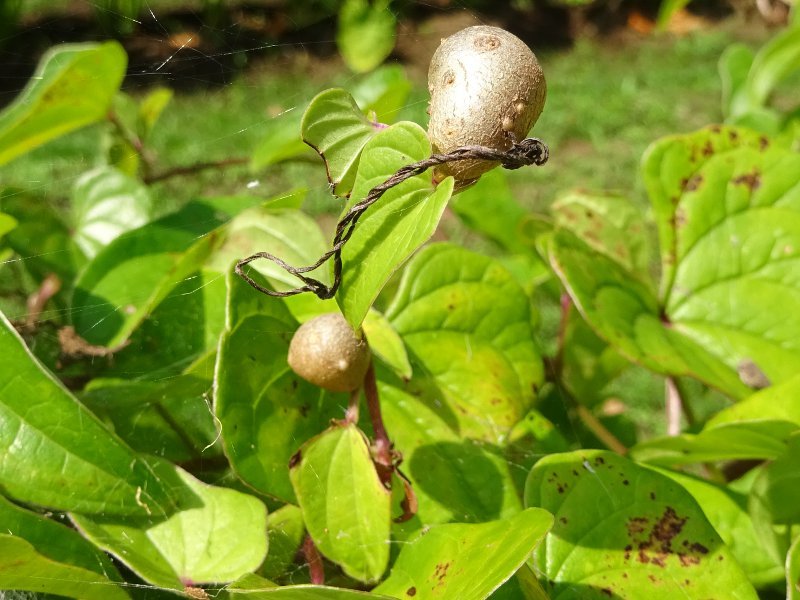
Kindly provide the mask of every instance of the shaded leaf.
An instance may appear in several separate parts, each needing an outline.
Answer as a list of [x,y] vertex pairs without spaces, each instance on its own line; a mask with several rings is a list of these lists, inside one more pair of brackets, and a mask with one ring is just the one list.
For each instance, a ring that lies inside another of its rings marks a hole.
[[300,508],[294,505],[288,504],[272,512],[267,516],[267,533],[269,541],[269,552],[264,563],[259,569],[259,573],[269,579],[278,579],[294,563],[295,557],[302,544],[305,532],[305,528]]
[[127,60],[124,50],[118,42],[111,41],[100,44],[63,44],[50,49],[42,58],[36,71],[23,91],[0,115],[0,165],[16,157],[57,137],[94,122],[104,119],[124,76]]
[[115,515],[136,515],[169,513],[174,509],[176,500],[169,487],[172,482],[164,480],[145,462],[113,435],[56,380],[32,355],[6,318],[0,313],[0,379],[3,383],[0,393],[0,441],[3,459],[0,463],[0,487],[11,497],[27,503],[84,513],[101,513]]
[[404,271],[399,288],[386,314],[412,354],[434,378],[457,422],[461,435],[499,442],[503,440],[512,426],[525,414],[543,377],[542,361],[532,338],[530,306],[524,293],[510,274],[494,260],[448,244],[434,244],[421,251]]
[[145,580],[160,587],[180,589],[187,585],[232,581],[256,569],[262,563],[267,551],[266,522],[267,513],[264,505],[256,498],[231,489],[206,485],[176,467],[178,475],[200,500],[201,506],[178,512],[165,520],[151,520],[138,523],[73,515],[72,519],[82,533],[98,546],[111,553]]
[[786,561],[787,600],[797,600],[800,596],[800,536],[794,542],[787,554]]
[[303,585],[276,587],[256,586],[234,586],[227,587],[223,590],[221,598],[229,598],[233,600],[290,600],[391,600],[391,597],[372,593],[336,587],[309,585]]
[[303,140],[301,134],[301,122],[303,114],[298,108],[292,108],[272,118],[264,125],[263,142],[257,146],[251,157],[250,165],[251,169],[260,169],[310,152],[308,146]]
[[545,510],[532,508],[506,519],[479,524],[448,524],[431,527],[403,546],[388,578],[376,588],[375,592],[401,598],[415,597],[422,600],[437,598],[467,598],[482,599],[487,597],[520,568],[536,546],[542,541],[553,523],[553,516]]
[[569,598],[605,598],[636,599],[709,598],[724,590],[726,599],[757,598],[756,592],[693,498],[679,485],[666,477],[609,452],[581,451],[547,456],[538,462],[529,475],[525,493],[526,505],[542,507],[555,515],[555,524],[545,540],[534,553],[534,567],[554,600]]
[[257,293],[239,278],[230,274],[228,280],[228,329],[221,338],[215,374],[214,410],[221,424],[225,452],[237,474],[246,482],[261,492],[291,502],[295,497],[289,478],[288,465],[291,457],[305,441],[324,430],[332,419],[343,416],[347,400],[346,395],[327,392],[303,380],[288,367],[287,358],[289,342],[298,325],[281,300]]
[[373,582],[380,578],[388,565],[389,553],[391,493],[385,488],[379,479],[372,460],[368,443],[363,433],[354,425],[336,425],[306,443],[293,459],[290,475],[307,529],[319,551],[326,557],[341,566],[346,574],[360,581]]
[[[372,304],[386,283],[400,266],[424,243],[433,235],[446,205],[452,193],[453,179],[447,179],[434,188],[429,174],[424,173],[409,179],[387,191],[360,219],[351,238],[342,251],[343,268],[342,283],[336,298],[345,317],[354,329],[358,329]],[[401,167],[428,157],[430,153],[430,144],[424,131],[417,124],[402,122],[381,131],[366,145],[351,196],[350,206],[365,198],[371,189],[385,181]]]
[[518,513],[521,505],[511,474],[512,467],[492,445],[464,439],[458,434],[455,416],[442,401],[434,386],[416,383],[405,390],[400,382],[388,382],[386,377],[379,373],[379,390],[384,420],[391,439],[403,458],[402,470],[411,480],[419,505],[417,516],[409,523],[414,530],[422,525],[454,521],[480,522],[503,518]]

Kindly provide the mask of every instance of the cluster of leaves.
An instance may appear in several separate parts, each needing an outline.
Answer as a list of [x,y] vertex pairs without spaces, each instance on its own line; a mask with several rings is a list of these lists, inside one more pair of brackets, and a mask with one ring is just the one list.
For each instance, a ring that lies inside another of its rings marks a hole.
[[[31,85],[0,117],[0,164],[87,123],[108,121],[107,163],[75,181],[66,217],[55,213],[27,190],[3,189],[0,195],[0,252],[30,288],[29,318],[0,321],[0,587],[82,598],[156,597],[169,594],[289,598],[749,598],[783,588],[799,597],[800,437],[800,279],[800,155],[791,136],[773,138],[742,128],[720,126],[657,141],[643,159],[643,171],[660,240],[659,284],[651,273],[645,218],[622,198],[573,192],[555,203],[549,218],[529,214],[515,203],[499,171],[451,199],[452,179],[434,187],[425,173],[391,189],[363,216],[343,253],[343,283],[335,299],[263,297],[230,273],[235,259],[264,250],[298,266],[313,263],[328,247],[319,226],[301,211],[302,190],[271,199],[249,196],[198,199],[155,219],[142,146],[170,97],[156,91],[137,105],[118,93],[126,58],[117,44],[62,47],[47,55]],[[725,394],[731,405],[678,435],[640,441],[617,452],[585,449],[542,411],[541,399],[556,388],[576,413],[590,415],[603,390],[631,364],[643,365],[674,385],[689,377]],[[405,488],[398,473],[386,487],[373,464],[370,421],[343,422],[348,396],[325,392],[298,378],[285,363],[289,340],[301,321],[336,309],[365,333],[373,350],[383,417],[418,503],[414,518],[399,523]],[[425,130],[413,123],[378,124],[342,89],[317,95],[296,127],[324,159],[332,189],[351,206],[401,167],[431,154]],[[447,208],[506,251],[495,259],[449,243],[426,244]],[[532,297],[563,305],[557,353],[545,357]],[[294,136],[279,131],[253,155],[258,169],[301,151]],[[362,90],[365,106],[380,115],[404,90],[389,76]],[[271,263],[255,263],[262,283],[282,291],[298,283]],[[308,583],[324,569],[328,586]]]

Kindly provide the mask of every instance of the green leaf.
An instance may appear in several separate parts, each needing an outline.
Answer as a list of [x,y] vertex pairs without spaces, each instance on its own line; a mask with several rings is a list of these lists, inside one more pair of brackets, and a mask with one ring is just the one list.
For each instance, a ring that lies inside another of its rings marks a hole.
[[113,435],[56,380],[32,355],[6,318],[0,313],[0,381],[4,382],[0,395],[0,450],[4,459],[0,462],[0,487],[10,496],[20,501],[60,510],[117,515],[137,515],[170,513],[175,507],[175,498],[169,487],[173,482],[163,480],[146,461],[139,457]]
[[800,599],[800,536],[794,542],[787,554],[786,561],[787,600],[796,600]]
[[453,521],[480,522],[508,517],[519,512],[522,507],[510,472],[514,467],[491,445],[464,439],[458,434],[455,418],[433,385],[415,382],[404,389],[401,382],[390,382],[379,372],[379,390],[383,415],[389,435],[395,447],[403,456],[402,470],[410,478],[419,504],[417,515],[410,523],[412,527]]
[[252,487],[266,494],[291,502],[295,499],[287,466],[290,459],[305,441],[324,430],[332,419],[343,416],[348,397],[327,392],[303,380],[288,367],[287,358],[289,342],[298,325],[281,300],[257,293],[238,277],[228,274],[228,329],[221,338],[215,373],[214,410],[221,425],[225,452],[237,474]]
[[305,529],[301,509],[294,505],[288,504],[272,512],[267,516],[267,533],[269,541],[269,552],[265,561],[258,573],[269,579],[276,579],[285,573],[287,569],[293,565],[296,555],[302,544],[305,533]]
[[[313,263],[329,248],[319,227],[314,220],[299,210],[289,209],[277,209],[266,206],[253,208],[237,216],[227,228],[225,241],[213,255],[207,264],[220,272],[227,272],[236,260],[260,251],[266,251],[280,258],[292,266],[302,267]],[[264,259],[250,263],[250,268],[265,276],[275,289],[283,291],[302,285],[301,281],[273,262]],[[324,269],[310,273],[324,282],[329,282],[329,273]]]
[[382,66],[364,77],[350,91],[356,102],[366,114],[374,113],[375,120],[381,123],[391,123],[398,120],[398,115],[405,106],[409,94],[413,85],[406,75],[403,67],[396,64]]
[[172,89],[164,87],[158,87],[147,93],[141,101],[138,111],[138,131],[141,137],[146,139],[152,132],[157,121],[171,100],[174,94]]
[[401,377],[408,378],[412,377],[412,370],[403,341],[385,316],[372,308],[367,314],[363,324],[363,329],[373,355],[390,367]]
[[45,198],[14,188],[0,189],[0,209],[18,222],[16,228],[8,232],[3,241],[22,258],[21,265],[37,281],[41,281],[51,273],[55,273],[63,283],[74,281],[75,275],[86,262],[85,256],[75,243],[67,225],[59,216]]
[[112,347],[121,345],[177,284],[197,270],[220,243],[222,236],[211,231],[225,223],[227,216],[200,202],[192,202],[180,211],[122,235],[98,253],[76,281],[72,299],[72,321],[78,334],[91,343]]
[[76,243],[88,258],[93,258],[98,252],[123,233],[143,225],[151,219],[153,212],[153,204],[146,187],[137,180],[124,174],[113,167],[101,167],[85,173],[78,178],[73,187],[71,197],[72,225],[73,233]]
[[450,244],[434,244],[421,251],[404,271],[399,288],[386,314],[412,354],[434,378],[457,422],[461,435],[498,442],[503,440],[512,426],[526,413],[543,378],[542,361],[532,338],[530,305],[524,293],[511,275],[496,261]]
[[[342,251],[343,268],[342,285],[336,297],[344,315],[354,329],[358,329],[372,304],[386,283],[400,266],[425,242],[433,235],[453,190],[453,181],[447,179],[434,188],[429,174],[424,173],[409,179],[386,192],[359,220],[352,236]],[[382,131],[366,144],[351,196],[350,206],[365,198],[371,189],[385,181],[401,167],[428,157],[431,150],[426,134],[417,124],[402,122]]]
[[2,533],[0,537],[0,589],[32,592],[38,594],[51,594],[88,600],[124,600],[130,597],[125,591],[111,582],[105,575],[79,567],[55,561],[38,552],[30,543],[19,537]]
[[229,598],[233,600],[357,600],[394,600],[388,596],[336,587],[332,587],[312,585],[298,585],[294,586],[275,587],[269,588],[264,586],[258,587],[251,586],[245,587],[227,587],[223,592],[222,598]]
[[362,582],[374,582],[380,578],[388,565],[389,553],[391,494],[379,480],[365,435],[354,425],[336,425],[306,443],[293,459],[290,475],[308,531],[317,547],[324,556],[341,566],[347,575]]
[[783,569],[780,563],[776,562],[765,552],[760,538],[747,511],[747,496],[711,482],[674,471],[658,470],[680,484],[698,503],[709,521],[725,543],[746,574],[751,583],[759,587],[783,580]]
[[18,223],[16,219],[9,215],[4,213],[0,213],[0,238],[1,238],[14,229],[15,229]]
[[733,422],[707,428],[697,434],[684,434],[650,440],[640,443],[631,450],[631,454],[636,460],[663,465],[673,465],[712,461],[756,459],[773,459],[785,451],[788,437],[798,429],[796,425],[783,421],[758,421]]
[[800,472],[797,467],[800,456],[800,435],[796,434],[790,438],[786,451],[763,469],[754,483],[751,493],[751,502],[760,503],[770,513],[772,522],[776,524],[800,524]]
[[178,512],[165,520],[151,520],[138,523],[73,515],[72,519],[81,532],[99,547],[111,553],[146,581],[160,587],[180,589],[188,585],[232,581],[258,568],[267,553],[266,523],[267,511],[261,501],[253,497],[231,489],[211,486],[201,482],[182,470],[175,468],[179,476],[200,500],[201,506]]
[[180,375],[157,381],[133,381],[122,379],[95,378],[86,387],[80,400],[93,412],[105,421],[112,424],[115,432],[136,451],[156,455],[177,462],[203,457],[207,458],[213,454],[209,451],[217,436],[216,427],[211,410],[204,396],[211,389],[211,381],[194,375]]
[[573,192],[562,197],[553,204],[552,209],[556,226],[570,231],[585,242],[595,251],[607,256],[631,272],[636,274],[640,280],[649,283],[649,272],[650,260],[648,244],[649,233],[645,225],[643,216],[639,208],[623,197],[611,195],[591,195],[579,192]]
[[[0,530],[5,534],[25,539],[42,558],[57,564],[63,568],[72,567],[89,571],[89,579],[95,579],[99,574],[105,580],[105,588],[114,589],[112,584],[122,581],[110,559],[103,553],[69,527],[38,514],[17,506],[0,496]],[[7,589],[3,583],[0,578],[0,589]],[[119,590],[119,598],[128,596]]]
[[609,452],[581,451],[547,456],[538,462],[529,475],[525,493],[526,505],[544,508],[555,515],[555,526],[534,553],[534,567],[554,600],[570,598],[671,599],[675,598],[702,599],[718,596],[721,589],[729,599],[757,599],[756,592],[693,498],[681,486],[664,476]]
[[500,169],[495,169],[481,176],[476,184],[465,189],[453,196],[450,206],[468,227],[484,235],[509,251],[516,253],[530,252],[530,240],[525,240],[524,227],[529,217],[527,212],[516,200],[508,183],[506,174]]
[[273,117],[265,123],[262,143],[256,148],[251,157],[250,168],[255,170],[262,169],[266,167],[310,152],[308,146],[301,137],[301,124],[303,113],[298,108],[292,108]]
[[712,417],[706,424],[706,428],[713,428],[729,423],[741,423],[749,421],[783,421],[794,424],[800,429],[800,374],[781,384],[768,387],[721,411]]
[[534,508],[525,510],[510,518],[479,524],[448,524],[435,526],[422,532],[411,542],[404,544],[388,578],[374,592],[401,598],[435,599],[466,598],[485,599],[521,567],[534,549],[544,538],[553,523],[553,517],[545,510]]
[[390,9],[390,0],[345,0],[340,10],[338,22],[339,27],[336,40],[341,54],[347,65],[356,72],[364,72],[369,71],[380,65],[389,55],[394,47],[396,22],[394,14]]
[[127,59],[124,51],[119,43],[112,41],[99,44],[72,44],[56,46],[45,54],[26,88],[0,115],[0,166],[5,163],[57,137],[84,126],[104,119],[125,74]]
[[751,104],[757,106],[764,106],[778,85],[791,74],[797,71],[800,64],[800,22],[788,27],[773,37],[757,52],[748,76],[747,85],[748,98]]
[[352,188],[362,151],[367,143],[377,132],[376,126],[365,117],[350,94],[342,89],[335,88],[321,92],[311,101],[302,118],[301,131],[303,141],[319,153],[325,162],[328,180],[335,194],[341,196],[349,194]]
[[775,384],[794,375],[800,365],[800,317],[788,308],[800,297],[800,287],[793,273],[800,251],[800,205],[793,190],[800,178],[800,155],[770,144],[765,138],[741,130],[717,127],[661,140],[645,156],[644,173],[659,228],[661,240],[662,276],[660,300],[619,262],[606,255],[596,255],[590,245],[561,229],[550,240],[550,261],[588,322],[625,356],[663,374],[693,376],[739,399],[749,393],[736,372],[740,365],[754,363]]
[[754,59],[755,53],[746,44],[734,43],[725,48],[720,58],[718,68],[720,75],[722,87],[722,109],[727,121],[748,112],[751,108],[746,88],[746,81]]

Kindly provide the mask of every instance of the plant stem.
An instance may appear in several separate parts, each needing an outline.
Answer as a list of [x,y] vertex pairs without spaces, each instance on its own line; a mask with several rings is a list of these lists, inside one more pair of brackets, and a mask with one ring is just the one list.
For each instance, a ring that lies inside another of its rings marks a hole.
[[192,175],[205,170],[222,168],[230,166],[247,164],[250,160],[248,157],[237,157],[216,161],[202,162],[181,167],[177,167],[157,174],[146,176],[143,179],[144,183],[151,184],[165,180],[177,176]]
[[349,424],[356,424],[359,419],[359,406],[361,389],[359,388],[351,392],[348,407],[345,414],[345,422]]
[[373,429],[375,460],[378,466],[378,474],[383,484],[390,485],[393,464],[390,441],[383,422],[374,366],[371,361],[364,380],[364,388],[367,405]]
[[578,402],[574,401],[576,413],[585,426],[604,444],[612,451],[623,456],[627,454],[628,450],[626,446],[591,413],[588,409]]
[[304,556],[309,568],[310,582],[315,585],[323,585],[325,580],[324,566],[320,555],[310,535],[306,535],[302,548]]
[[124,125],[115,112],[111,111],[108,114],[108,119],[122,137],[135,151],[139,156],[142,162],[145,183],[147,178],[153,167],[153,160],[138,135],[131,131]]
[[675,381],[672,377],[667,377],[665,381],[665,412],[667,424],[667,434],[670,436],[676,436],[680,434],[681,430],[681,419],[682,409],[681,411],[682,400]]

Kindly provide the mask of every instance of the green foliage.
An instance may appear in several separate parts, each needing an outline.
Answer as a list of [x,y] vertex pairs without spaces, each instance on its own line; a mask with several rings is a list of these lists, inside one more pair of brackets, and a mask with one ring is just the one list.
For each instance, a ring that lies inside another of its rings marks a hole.
[[[390,189],[360,217],[342,253],[342,281],[335,299],[260,295],[232,272],[235,261],[262,250],[296,267],[314,264],[331,244],[320,225],[300,209],[306,193],[198,197],[178,207],[161,207],[157,171],[147,146],[173,107],[170,92],[158,89],[138,100],[118,92],[125,57],[114,43],[54,50],[44,59],[38,80],[0,116],[0,155],[7,161],[81,126],[99,122],[99,164],[74,180],[58,210],[30,190],[0,189],[0,273],[9,278],[29,312],[0,318],[0,587],[78,598],[198,593],[199,586],[215,597],[270,598],[754,598],[785,583],[794,598],[799,561],[800,362],[797,261],[800,244],[800,159],[789,135],[773,136],[736,126],[713,127],[656,141],[644,156],[642,171],[653,222],[621,194],[568,191],[552,204],[550,215],[534,215],[517,202],[501,170],[452,198],[452,179],[435,186],[424,172]],[[316,95],[304,112],[288,111],[250,151],[250,170],[311,156],[302,141],[319,151],[332,189],[350,209],[398,170],[431,154],[425,130],[410,121],[387,126],[404,103],[410,84],[396,68],[377,69],[348,92],[338,88]],[[351,395],[328,393],[299,378],[286,363],[288,344],[302,321],[337,309],[366,337],[375,360],[362,389]],[[791,68],[793,45],[781,34],[754,61],[731,50],[730,75],[761,107]],[[625,413],[626,405],[648,400],[629,378],[643,375],[680,397],[687,424],[670,417],[670,437],[644,435]],[[368,70],[386,57],[371,58],[360,45],[394,24],[387,2],[347,2],[342,9],[340,44]],[[477,253],[452,242],[428,244],[449,206],[490,252]],[[279,292],[296,288],[300,280],[273,262],[255,261],[247,271],[260,285]],[[333,272],[323,265],[311,274],[330,286]],[[592,449],[602,443],[628,456]]]
[[343,58],[349,67],[356,72],[365,72],[374,69],[386,59],[394,47],[394,42],[396,22],[394,14],[390,8],[391,0],[343,0],[338,17],[339,27],[336,41]]

